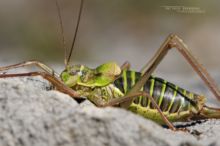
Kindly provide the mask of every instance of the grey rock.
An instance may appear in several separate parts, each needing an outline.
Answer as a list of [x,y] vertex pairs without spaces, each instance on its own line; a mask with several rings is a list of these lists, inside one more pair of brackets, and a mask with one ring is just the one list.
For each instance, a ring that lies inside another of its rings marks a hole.
[[[197,146],[204,145],[211,146],[220,145],[220,141],[218,138],[220,134],[219,120],[210,120],[195,124],[187,128],[192,130],[196,130],[203,133],[198,136],[195,136],[189,133],[183,132],[174,132],[168,129],[164,128],[149,120],[145,119],[126,110],[112,107],[104,108],[96,108],[89,100],[79,104],[73,99],[67,95],[54,90],[48,90],[51,84],[39,77],[28,77],[26,78],[16,78],[0,79],[0,145],[3,146],[39,146],[53,145],[56,146],[67,146],[71,145],[82,146],[132,146],[136,145],[145,146]],[[177,123],[184,125],[185,123]]]

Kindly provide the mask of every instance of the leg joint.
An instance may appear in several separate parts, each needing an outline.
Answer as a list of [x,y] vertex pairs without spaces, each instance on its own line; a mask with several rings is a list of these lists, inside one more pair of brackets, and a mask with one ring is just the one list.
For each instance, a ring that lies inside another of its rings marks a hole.
[[181,40],[179,36],[175,34],[171,34],[167,37],[169,38],[168,47],[168,48],[172,49],[170,48],[176,48],[177,47],[177,43],[179,43],[176,41]]

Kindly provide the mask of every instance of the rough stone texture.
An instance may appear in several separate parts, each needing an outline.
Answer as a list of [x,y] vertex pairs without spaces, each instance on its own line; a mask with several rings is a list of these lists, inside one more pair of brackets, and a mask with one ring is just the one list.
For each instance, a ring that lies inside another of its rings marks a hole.
[[[123,109],[107,107],[109,108],[98,108],[88,101],[84,101],[80,105],[67,95],[53,90],[47,90],[50,86],[46,81],[39,77],[29,78],[20,78],[0,79],[0,145],[3,146],[44,146],[49,145],[66,146],[70,145],[83,146],[132,146],[136,145],[145,146],[203,146],[216,146],[220,145],[219,136],[220,138],[220,120],[210,120],[197,123],[195,122],[188,126],[189,129],[201,132],[200,136],[194,136],[188,133],[180,132],[174,132],[168,129],[163,128],[155,123]],[[178,123],[181,126],[191,123]]]

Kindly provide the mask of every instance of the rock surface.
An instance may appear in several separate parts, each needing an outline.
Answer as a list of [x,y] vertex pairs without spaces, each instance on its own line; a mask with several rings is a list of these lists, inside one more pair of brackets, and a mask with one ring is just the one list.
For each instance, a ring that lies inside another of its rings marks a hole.
[[48,82],[39,77],[26,77],[22,78],[0,79],[0,146],[45,146],[49,145],[60,146],[68,146],[72,145],[79,146],[136,146],[134,145],[143,146],[216,146],[220,145],[220,120],[211,120],[199,122],[187,123],[178,123],[178,126],[191,125],[187,127],[192,130],[201,132],[202,133],[198,136],[183,132],[174,132],[168,129],[164,128],[149,120],[143,118],[123,109],[109,107],[107,108],[98,108],[88,101],[79,104],[67,95],[53,90],[46,90],[50,87]]

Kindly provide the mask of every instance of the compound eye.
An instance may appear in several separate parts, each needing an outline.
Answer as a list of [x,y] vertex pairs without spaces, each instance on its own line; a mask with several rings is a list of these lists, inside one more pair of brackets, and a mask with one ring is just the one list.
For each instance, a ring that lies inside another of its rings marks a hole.
[[83,73],[79,70],[75,70],[75,71],[70,72],[70,75],[77,75],[82,76]]
[[70,75],[74,75],[73,76],[78,74],[75,70],[74,72],[70,72]]
[[80,70],[76,69],[72,69],[69,74],[72,75],[77,75]]

